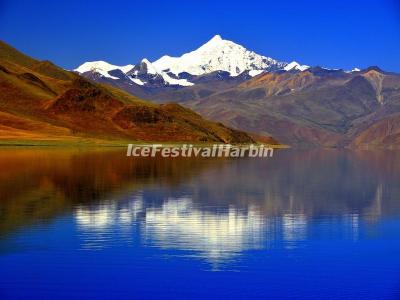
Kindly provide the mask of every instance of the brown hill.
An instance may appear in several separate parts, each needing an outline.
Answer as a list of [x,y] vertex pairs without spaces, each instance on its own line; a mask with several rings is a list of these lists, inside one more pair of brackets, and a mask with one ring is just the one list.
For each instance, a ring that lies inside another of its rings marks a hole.
[[302,72],[284,72],[266,73],[244,82],[234,88],[229,89],[201,98],[194,99],[183,103],[208,118],[221,121],[235,128],[273,136],[282,142],[293,146],[364,147],[375,147],[396,148],[400,146],[393,130],[383,129],[388,124],[393,124],[400,110],[400,75],[384,72],[376,68],[371,68],[361,72],[347,73],[341,70],[327,70],[320,68],[313,68]]
[[400,149],[400,112],[381,119],[364,130],[359,133],[354,139],[351,143],[351,146],[355,148],[387,148]]
[[19,141],[80,141],[84,140],[95,141],[166,141],[219,142],[242,143],[253,142],[252,138],[245,133],[225,127],[221,124],[208,121],[191,111],[176,104],[159,105],[141,100],[127,93],[110,86],[95,83],[74,73],[66,71],[47,61],[38,61],[25,55],[3,42],[0,42],[0,142]]

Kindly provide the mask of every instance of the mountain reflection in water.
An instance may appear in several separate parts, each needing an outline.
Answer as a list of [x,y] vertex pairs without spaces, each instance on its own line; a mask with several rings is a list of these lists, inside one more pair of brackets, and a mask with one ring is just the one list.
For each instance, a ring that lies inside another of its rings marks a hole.
[[[74,215],[78,229],[82,236],[82,248],[88,250],[100,249],[106,247],[112,247],[117,235],[128,244],[132,242],[135,226],[139,227],[141,242],[144,246],[151,246],[163,249],[172,249],[189,251],[188,256],[204,259],[214,266],[227,262],[247,250],[265,249],[271,247],[275,247],[274,242],[281,242],[286,249],[293,249],[302,245],[302,241],[307,239],[309,217],[303,213],[284,213],[280,216],[263,216],[257,206],[250,206],[246,209],[239,210],[232,206],[226,209],[216,210],[202,209],[197,205],[195,205],[190,197],[174,198],[166,198],[162,205],[146,207],[146,201],[141,194],[133,196],[131,201],[122,206],[111,203],[89,208],[77,207]],[[324,221],[326,226],[338,226],[343,232],[343,237],[354,240],[358,239],[359,214],[353,213],[329,218]]]
[[107,236],[107,233],[115,231],[124,232],[136,224],[139,226],[144,245],[153,246],[165,249],[174,249],[191,251],[198,257],[203,258],[215,264],[228,260],[245,250],[262,248],[265,235],[266,225],[263,218],[258,210],[252,207],[245,211],[240,211],[231,206],[225,212],[218,212],[203,210],[195,206],[189,197],[175,198],[168,198],[160,207],[146,207],[144,198],[137,196],[128,206],[118,207],[112,204],[90,209],[78,208],[75,213],[76,222],[80,232],[84,233],[83,244],[84,249],[105,247],[109,241],[103,240],[96,244],[99,239],[93,239],[93,235]]
[[174,159],[125,157],[125,149],[62,150],[39,148],[26,149],[4,148],[0,153],[0,193],[0,296],[13,295],[18,298],[60,299],[61,295],[74,298],[113,297],[130,299],[133,292],[139,298],[206,298],[211,296],[263,297],[268,294],[283,299],[340,299],[362,295],[364,299],[397,299],[400,263],[396,254],[400,249],[400,157],[396,152],[325,150],[302,151],[288,150],[277,151],[271,159],[202,159],[184,158]]

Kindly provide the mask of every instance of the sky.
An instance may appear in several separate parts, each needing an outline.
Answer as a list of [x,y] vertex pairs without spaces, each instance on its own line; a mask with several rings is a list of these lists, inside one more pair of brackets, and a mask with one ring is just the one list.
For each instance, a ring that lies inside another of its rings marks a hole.
[[354,67],[364,68],[368,66],[376,65],[387,71],[400,72],[400,0],[326,1],[264,1],[260,0],[232,1],[207,1],[153,1],[104,1],[98,0],[40,1],[0,0],[0,39],[10,44],[26,54],[39,59],[47,59],[67,69],[73,69],[85,61],[104,60],[117,65],[135,64],[143,58],[153,61],[164,55],[179,56],[186,52],[196,49],[218,33],[225,39],[231,40],[257,53],[283,61],[297,61],[302,64],[332,68],[352,69]]

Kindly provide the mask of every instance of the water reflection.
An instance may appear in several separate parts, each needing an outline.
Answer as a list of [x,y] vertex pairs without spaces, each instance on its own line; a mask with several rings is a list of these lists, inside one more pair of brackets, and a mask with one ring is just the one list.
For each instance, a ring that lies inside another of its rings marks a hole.
[[[212,160],[191,160],[179,159],[171,160],[138,158],[130,159],[125,156],[125,150],[101,149],[82,150],[70,149],[65,150],[38,148],[25,149],[13,148],[0,149],[0,205],[0,236],[24,226],[41,222],[47,222],[60,215],[72,212],[75,206],[80,205],[89,206],[109,201],[114,202],[119,200],[122,196],[141,189],[144,187],[158,185],[173,188],[214,164]],[[224,160],[217,163],[224,164]]]
[[192,251],[196,256],[207,259],[210,263],[217,264],[226,261],[246,250],[253,249],[261,249],[263,245],[265,226],[264,221],[259,211],[250,206],[247,211],[240,211],[233,207],[229,207],[226,212],[218,213],[212,211],[202,210],[194,206],[190,198],[182,198],[180,199],[169,199],[159,208],[151,208],[146,210],[144,224],[143,233],[146,244],[152,245],[163,248],[181,249]]
[[[238,209],[234,205],[224,209],[212,209],[195,204],[189,196],[178,198],[167,197],[161,204],[152,205],[151,199],[143,198],[143,193],[139,193],[123,204],[111,203],[90,207],[81,206],[77,207],[74,213],[75,219],[81,238],[81,247],[86,250],[96,250],[114,246],[117,241],[125,245],[137,242],[144,246],[184,251],[179,255],[206,260],[215,268],[235,259],[247,250],[256,250],[280,247],[290,250],[300,247],[309,236],[314,234],[312,227],[312,217],[302,213],[285,213],[280,216],[268,216],[262,215],[259,208],[251,205],[246,209]],[[342,238],[357,241],[359,233],[359,228],[361,221],[358,213],[323,218],[323,228],[330,230],[335,229],[340,230]],[[329,238],[333,233],[329,232],[319,232],[321,237]],[[138,231],[139,238],[134,239]]]
[[201,259],[215,267],[237,259],[245,252],[266,249],[279,249],[294,250],[305,246],[305,242],[313,238],[324,239],[337,238],[357,241],[361,234],[369,235],[368,224],[374,224],[384,217],[400,215],[399,188],[400,157],[392,152],[307,151],[303,152],[285,151],[279,152],[271,159],[212,160],[202,159],[138,159],[126,158],[123,151],[85,151],[17,150],[1,150],[0,157],[0,167],[10,171],[0,174],[0,232],[3,237],[38,223],[49,223],[60,215],[70,217],[76,228],[81,250],[99,250],[115,247],[153,247],[165,252],[180,251],[177,255]]
[[75,209],[73,213],[81,240],[81,248],[85,250],[98,250],[113,246],[117,242],[121,242],[126,245],[132,244],[134,240],[134,235],[133,231],[139,215],[143,212],[143,201],[140,193],[133,196],[129,202],[125,203],[123,207],[112,201],[89,207],[82,205],[78,205]]
[[283,239],[287,241],[299,241],[304,240],[306,239],[307,229],[307,219],[305,215],[303,214],[284,214],[282,217],[283,235]]
[[[238,210],[233,206],[222,212],[207,211],[195,206],[190,197],[172,198],[165,199],[162,205],[155,207],[146,207],[140,193],[131,201],[120,207],[113,203],[90,208],[77,207],[74,214],[79,231],[82,235],[83,249],[98,249],[109,246],[115,239],[115,233],[128,232],[132,234],[133,226],[140,226],[141,241],[144,245],[168,249],[173,249],[191,251],[193,255],[207,260],[216,264],[230,259],[245,250],[262,248],[265,235],[265,227],[264,220],[259,211],[252,207],[245,211]],[[132,241],[127,237],[124,241]]]

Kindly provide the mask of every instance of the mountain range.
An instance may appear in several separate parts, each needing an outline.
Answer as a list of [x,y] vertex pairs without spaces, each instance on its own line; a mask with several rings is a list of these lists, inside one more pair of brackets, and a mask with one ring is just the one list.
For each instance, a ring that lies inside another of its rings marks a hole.
[[117,87],[139,97],[161,103],[176,102],[194,110],[203,116],[236,128],[261,135],[273,136],[281,142],[296,147],[311,146],[369,148],[400,148],[400,74],[386,72],[375,66],[362,70],[355,68],[350,71],[303,65],[293,61],[289,63],[280,61],[253,52],[240,45],[216,36],[197,49],[177,57],[164,56],[152,62],[144,58],[140,63],[123,66],[115,66],[103,61],[87,62],[75,69],[76,72],[92,80]]
[[[247,143],[254,142],[253,138],[243,132],[229,128],[219,123],[208,121],[189,109],[173,103],[155,104],[141,99],[114,87],[94,82],[83,77],[74,72],[67,71],[48,61],[38,61],[22,53],[5,43],[0,41],[0,144],[9,143],[13,144],[70,142],[75,143],[118,143],[130,141],[207,142],[230,143]],[[129,68],[114,69],[120,72],[128,71]],[[106,75],[113,72],[108,70]]]
[[104,61],[98,61],[86,62],[73,70],[87,77],[111,83],[115,85],[124,85],[127,90],[130,85],[132,90],[137,86],[141,86],[144,93],[157,93],[161,87],[164,88],[176,89],[184,87],[193,86],[200,82],[204,82],[209,77],[214,78],[215,76],[226,79],[244,80],[268,71],[281,70],[306,70],[308,66],[298,64],[297,62],[288,63],[284,62],[280,62],[271,58],[260,55],[248,50],[242,46],[230,41],[222,39],[220,35],[216,35],[206,43],[194,51],[184,54],[179,57],[173,57],[166,55],[151,63],[146,57],[136,64],[130,64],[123,66],[116,66]]

